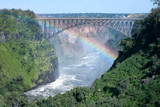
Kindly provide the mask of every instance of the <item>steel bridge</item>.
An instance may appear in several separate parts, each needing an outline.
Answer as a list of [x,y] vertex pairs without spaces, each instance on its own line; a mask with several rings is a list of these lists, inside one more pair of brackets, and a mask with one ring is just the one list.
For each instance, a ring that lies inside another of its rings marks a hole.
[[115,30],[124,34],[129,37],[131,37],[131,32],[133,25],[136,20],[141,20],[138,18],[36,18],[41,25],[42,27],[42,31],[45,32],[52,32],[50,33],[51,35],[46,38],[49,38],[57,34],[73,27],[84,25],[99,26],[104,26]]

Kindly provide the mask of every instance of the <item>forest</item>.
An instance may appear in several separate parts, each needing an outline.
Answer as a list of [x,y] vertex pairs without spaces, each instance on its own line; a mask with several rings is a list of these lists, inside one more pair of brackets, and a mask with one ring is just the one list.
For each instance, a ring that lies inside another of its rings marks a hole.
[[134,25],[132,32],[132,37],[122,40],[119,45],[120,45],[121,51],[119,51],[119,56],[109,71],[102,75],[100,79],[98,79],[92,84],[91,88],[86,88],[78,87],[69,91],[64,94],[59,94],[54,97],[50,97],[47,99],[42,99],[34,101],[31,105],[33,107],[91,107],[159,107],[160,105],[160,47],[160,8],[154,8],[151,12],[144,20],[137,21]]
[[4,9],[0,11],[0,107],[159,107],[160,105],[160,37],[160,8],[154,8],[151,12],[144,20],[137,21],[134,25],[131,38],[127,38],[121,41],[119,45],[121,49],[119,52],[119,57],[115,61],[113,65],[110,70],[102,75],[100,79],[98,79],[94,82],[90,88],[80,87],[75,88],[63,94],[59,94],[54,97],[50,97],[46,99],[40,99],[29,103],[27,97],[23,93],[28,90],[37,85],[41,84],[45,84],[45,82],[52,82],[51,78],[45,76],[48,75],[55,70],[49,68],[55,68],[54,64],[57,58],[56,56],[54,47],[44,38],[40,27],[37,21],[35,21],[35,15],[32,11],[26,10],[27,11],[17,10],[14,9],[10,10]]
[[26,11],[11,9],[13,10],[2,9],[4,10],[0,10],[0,107],[9,107],[13,106],[14,107],[16,106],[21,107],[25,106],[28,102],[27,98],[26,97],[23,93],[28,90],[41,84],[45,84],[49,82],[54,81],[48,75],[55,71],[54,70],[56,62],[57,59],[55,51],[53,46],[44,38],[42,33],[41,28],[38,23],[35,19],[35,15],[32,11],[26,10]]

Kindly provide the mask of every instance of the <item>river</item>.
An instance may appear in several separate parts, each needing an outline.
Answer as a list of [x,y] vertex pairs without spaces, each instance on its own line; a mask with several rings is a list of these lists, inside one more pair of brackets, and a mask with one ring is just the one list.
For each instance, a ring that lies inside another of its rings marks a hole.
[[114,61],[109,61],[100,53],[96,51],[94,51],[89,53],[85,56],[84,56],[77,61],[72,64],[64,66],[59,65],[59,70],[60,74],[59,78],[55,81],[51,83],[44,85],[40,86],[37,88],[32,90],[25,93],[28,97],[29,101],[32,101],[36,99],[42,98],[46,98],[49,96],[54,96],[59,93],[62,94],[74,88],[75,87],[90,87],[96,78],[100,78],[103,73],[105,72],[112,66],[113,62]]

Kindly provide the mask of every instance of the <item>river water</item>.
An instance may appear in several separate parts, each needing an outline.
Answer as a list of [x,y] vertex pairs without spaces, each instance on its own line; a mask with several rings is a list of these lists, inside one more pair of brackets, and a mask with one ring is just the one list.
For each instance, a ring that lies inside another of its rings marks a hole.
[[25,93],[28,97],[29,101],[32,101],[36,99],[42,98],[46,98],[49,96],[54,96],[59,93],[62,94],[74,88],[75,87],[90,87],[96,78],[100,78],[103,73],[105,72],[112,66],[113,62],[114,61],[108,61],[106,57],[105,57],[100,53],[96,51],[88,53],[86,56],[85,56],[81,58],[73,64],[68,65],[64,66],[59,65],[59,70],[60,74],[59,78],[55,81],[51,83],[44,85],[40,86],[37,88],[32,90]]

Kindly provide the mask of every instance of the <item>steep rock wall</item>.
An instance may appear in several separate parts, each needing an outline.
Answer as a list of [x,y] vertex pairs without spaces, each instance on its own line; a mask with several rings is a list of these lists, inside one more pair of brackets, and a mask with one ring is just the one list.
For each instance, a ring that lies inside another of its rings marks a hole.
[[[89,39],[93,39],[101,43],[110,47],[116,51],[120,50],[119,49],[119,41],[125,38],[126,38],[126,36],[109,28],[103,27],[105,26],[94,26],[88,25],[84,25],[80,26],[77,26],[66,30],[56,35],[54,35],[53,34],[53,32],[48,32],[54,30],[46,30],[45,35],[46,33],[48,38],[50,35],[53,35],[53,38],[52,36],[50,42],[53,43],[56,49],[57,54],[59,57],[60,62],[67,59],[76,59],[73,57],[80,57],[84,55],[90,51],[83,42],[84,41],[80,39],[83,37],[87,37]],[[53,29],[55,28],[51,28],[49,29]]]

